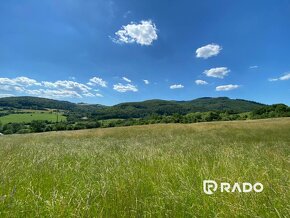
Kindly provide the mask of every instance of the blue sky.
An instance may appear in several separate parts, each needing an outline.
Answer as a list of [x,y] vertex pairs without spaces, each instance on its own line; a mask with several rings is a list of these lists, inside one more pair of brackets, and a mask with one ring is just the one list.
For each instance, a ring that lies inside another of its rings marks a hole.
[[183,0],[176,1],[154,0],[139,1],[129,0],[41,0],[0,0],[0,97],[31,95],[80,102],[97,103],[110,105],[122,102],[155,99],[186,100],[208,96],[214,97],[223,96],[252,100],[264,103],[290,103],[290,2],[286,0],[246,0],[242,1],[224,0],[205,0],[201,1]]

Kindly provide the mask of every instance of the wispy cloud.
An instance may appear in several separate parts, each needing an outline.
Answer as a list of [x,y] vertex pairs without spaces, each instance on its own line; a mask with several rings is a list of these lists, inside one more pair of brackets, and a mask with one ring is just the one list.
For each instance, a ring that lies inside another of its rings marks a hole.
[[228,74],[230,71],[231,70],[226,67],[219,67],[217,68],[212,68],[208,70],[206,70],[203,72],[206,76],[210,77],[221,78],[221,79],[228,75]]
[[255,69],[259,67],[260,66],[254,65],[252,66],[250,66],[249,69]]
[[15,96],[16,95],[10,94],[0,94],[0,98],[11,97]]
[[220,45],[216,44],[208,44],[208,45],[201,47],[196,50],[196,57],[198,58],[202,58],[206,59],[213,56],[216,56],[221,52],[222,48]]
[[94,77],[89,80],[91,81],[87,83],[88,85],[93,86],[97,85],[103,87],[107,87],[107,82],[105,81],[101,78],[97,77]]
[[280,77],[276,78],[271,78],[268,80],[272,82],[273,81],[280,81],[289,80],[290,78],[290,73],[286,73],[286,74]]
[[208,83],[206,81],[202,80],[195,80],[195,83],[198,85],[207,85]]
[[70,90],[61,90],[43,89],[39,89],[35,90],[26,90],[26,92],[27,94],[36,96],[40,97],[57,98],[82,98],[82,96],[78,93],[76,91]]
[[122,77],[123,80],[129,83],[133,82],[129,79],[125,77]]
[[102,94],[98,93],[96,93],[95,96],[98,97],[104,97]]
[[125,12],[123,16],[123,18],[127,18],[128,16],[132,14],[132,11],[129,10]]
[[138,90],[137,86],[131,84],[127,84],[125,85],[121,83],[120,83],[113,85],[113,89],[117,91],[118,92],[124,93],[125,92],[137,92]]
[[170,88],[171,89],[181,89],[185,87],[181,84],[173,84],[175,85],[171,85]]
[[92,88],[84,84],[73,81],[63,80],[59,80],[55,82],[53,82],[43,81],[42,83],[44,87],[54,89],[61,89],[74,91],[78,93],[80,93],[79,92],[84,94],[89,93]]
[[123,43],[127,44],[131,43],[135,43],[146,46],[152,45],[153,41],[157,40],[158,38],[156,25],[150,20],[144,20],[139,23],[136,23],[132,22],[126,26],[122,26],[122,28],[115,33],[116,38],[112,38],[113,42],[118,43]]
[[228,91],[236,89],[240,87],[240,85],[236,85],[228,84],[230,85],[226,85],[218,86],[216,87],[216,91]]
[[87,94],[83,94],[83,96],[88,97],[104,97],[102,94],[98,93],[95,94],[91,93],[85,93]]
[[147,85],[150,83],[149,80],[143,80],[143,82]]

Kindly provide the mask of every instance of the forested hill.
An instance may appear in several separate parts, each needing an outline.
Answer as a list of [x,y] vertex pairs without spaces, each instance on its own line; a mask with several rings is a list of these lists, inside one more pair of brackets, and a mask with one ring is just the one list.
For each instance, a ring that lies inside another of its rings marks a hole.
[[141,102],[135,102],[123,103],[110,107],[105,108],[105,110],[101,110],[100,113],[101,116],[107,118],[121,118],[140,117],[144,117],[149,114],[170,115],[177,113],[178,114],[185,114],[193,112],[221,111],[229,111],[238,113],[252,111],[266,105],[255,102],[237,99],[230,99],[226,97],[213,98],[207,97],[205,98],[199,98],[194,100],[188,101],[178,101],[154,100],[149,100]]
[[96,105],[81,104],[77,104],[65,101],[51,100],[51,99],[32,97],[9,97],[7,98],[0,98],[0,107],[8,107],[22,109],[44,109],[48,108],[53,109],[65,110],[78,116],[93,116],[99,119],[122,118],[136,118],[143,117],[154,114],[165,115],[171,115],[176,113],[181,114],[186,114],[192,112],[221,111],[230,111],[238,113],[252,111],[266,105],[255,102],[239,99],[231,99],[226,97],[212,98],[208,97],[195,99],[190,101],[180,101],[154,100],[149,100],[141,102],[135,102],[123,103],[112,106],[106,106],[95,104]]
[[244,112],[251,111],[255,109],[266,105],[255,102],[238,99],[230,99],[226,97],[213,98],[209,97],[203,97],[205,98],[200,98],[189,101],[177,101],[155,100],[149,100],[141,102],[135,102],[123,103],[113,106],[113,107],[121,109],[153,109],[153,107],[157,111],[165,109],[176,110],[176,111],[181,110],[180,112],[187,110],[196,112],[196,111],[200,112],[211,111],[219,111],[230,110],[238,112]]
[[48,108],[52,109],[69,110],[73,110],[76,106],[76,104],[69,102],[65,101],[61,101],[43,98],[33,97],[8,97],[6,98],[0,98],[0,107],[9,107],[21,109],[43,109]]
[[12,97],[0,98],[0,107],[8,107],[20,109],[39,109],[37,110],[46,109],[54,109],[72,111],[77,109],[80,108],[94,109],[100,107],[104,107],[106,106],[99,105],[95,105],[77,104],[66,101],[62,101],[44,98],[34,97],[25,96],[21,97]]

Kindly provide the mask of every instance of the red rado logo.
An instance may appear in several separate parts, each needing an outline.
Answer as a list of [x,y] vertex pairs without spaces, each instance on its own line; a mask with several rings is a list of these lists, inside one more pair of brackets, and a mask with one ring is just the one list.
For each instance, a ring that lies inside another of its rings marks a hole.
[[203,183],[203,189],[204,193],[210,195],[215,194],[213,193],[217,191],[224,192],[238,192],[243,193],[256,192],[258,193],[263,191],[263,185],[260,183],[258,183],[252,184],[248,182],[240,183],[234,183],[233,185],[229,183],[225,182],[221,182],[219,185],[216,181],[210,180],[204,180]]

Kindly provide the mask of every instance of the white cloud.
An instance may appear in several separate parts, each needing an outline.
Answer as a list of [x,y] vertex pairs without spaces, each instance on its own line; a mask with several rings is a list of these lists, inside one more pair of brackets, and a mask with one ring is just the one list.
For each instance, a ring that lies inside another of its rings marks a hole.
[[218,68],[214,68],[207,70],[206,69],[203,73],[207,75],[208,77],[223,78],[228,75],[228,74],[230,71],[231,70],[226,67],[220,67]]
[[252,66],[250,66],[249,69],[255,69],[259,67],[260,66],[254,65]]
[[96,93],[95,96],[100,97],[105,97],[101,94],[99,93]]
[[141,45],[145,45],[147,46],[152,45],[153,41],[158,39],[156,38],[158,38],[156,25],[150,20],[144,21],[146,20],[144,20],[139,23],[136,23],[132,22],[126,26],[122,26],[120,30],[115,33],[116,36],[117,37],[113,39],[113,42],[120,43],[127,43],[125,44],[132,43],[136,43]]
[[195,80],[195,83],[198,85],[207,85],[208,83],[206,81],[202,80]]
[[25,77],[18,77],[14,79],[16,82],[17,83],[24,86],[31,86],[35,85],[40,86],[41,84],[36,81],[36,80]]
[[286,74],[278,78],[272,78],[268,80],[271,81],[278,81],[281,80],[279,81],[289,80],[290,78],[290,73],[286,73]]
[[175,85],[171,85],[170,88],[171,89],[180,89],[185,87],[181,84],[173,84]]
[[123,80],[130,83],[133,82],[131,80],[125,77],[122,77]]
[[46,81],[42,82],[43,86],[52,89],[60,89],[71,90],[77,92],[83,93],[83,94],[87,93],[92,89],[86,85],[73,81],[61,80],[54,82],[48,82]]
[[24,92],[25,90],[25,88],[23,87],[11,85],[0,85],[0,90],[5,91],[11,91]]
[[148,85],[150,83],[149,80],[143,80],[146,85]]
[[104,97],[102,94],[98,93],[94,94],[90,93],[87,93],[83,95],[86,97]]
[[239,85],[235,85],[230,84],[228,85],[217,86],[216,88],[216,91],[228,91],[236,89],[240,87]]
[[89,83],[86,83],[91,86],[97,85],[103,87],[107,87],[107,82],[105,81],[101,78],[97,77],[92,77],[94,78],[91,78]]
[[135,92],[139,91],[138,90],[136,86],[131,84],[127,84],[125,85],[121,83],[117,83],[119,84],[115,84],[113,87],[113,89],[119,92],[123,92],[122,93],[130,91]]
[[10,94],[0,94],[0,98],[11,97],[15,96],[16,95]]
[[12,79],[8,78],[0,78],[0,84],[3,85],[19,86],[23,86],[26,87],[35,85],[37,86],[42,85],[36,81],[36,80],[28,78],[29,77],[17,77]]
[[196,57],[198,58],[202,58],[206,59],[213,56],[217,56],[220,52],[222,49],[222,47],[217,44],[208,44],[208,45],[201,47],[196,50]]
[[30,95],[34,95],[39,97],[56,98],[82,98],[82,96],[78,93],[76,91],[68,90],[61,90],[43,89],[39,89],[35,90],[26,90],[26,93]]
[[[94,94],[90,92],[94,90],[92,88],[86,85],[75,81],[61,80],[55,82],[47,81],[39,82],[33,79],[25,77],[17,77],[13,79],[7,78],[0,78],[0,90],[7,92],[15,92],[25,94],[32,95],[40,97],[57,98],[61,99],[62,98],[72,98],[93,97],[103,97],[100,93]],[[104,87],[108,83],[99,78],[93,78],[90,80],[94,83],[93,85],[97,84]],[[36,88],[37,85],[40,88]],[[7,95],[13,95],[9,93]]]
[[95,95],[91,93],[86,93],[84,94],[83,95],[83,96],[88,97],[94,97]]

